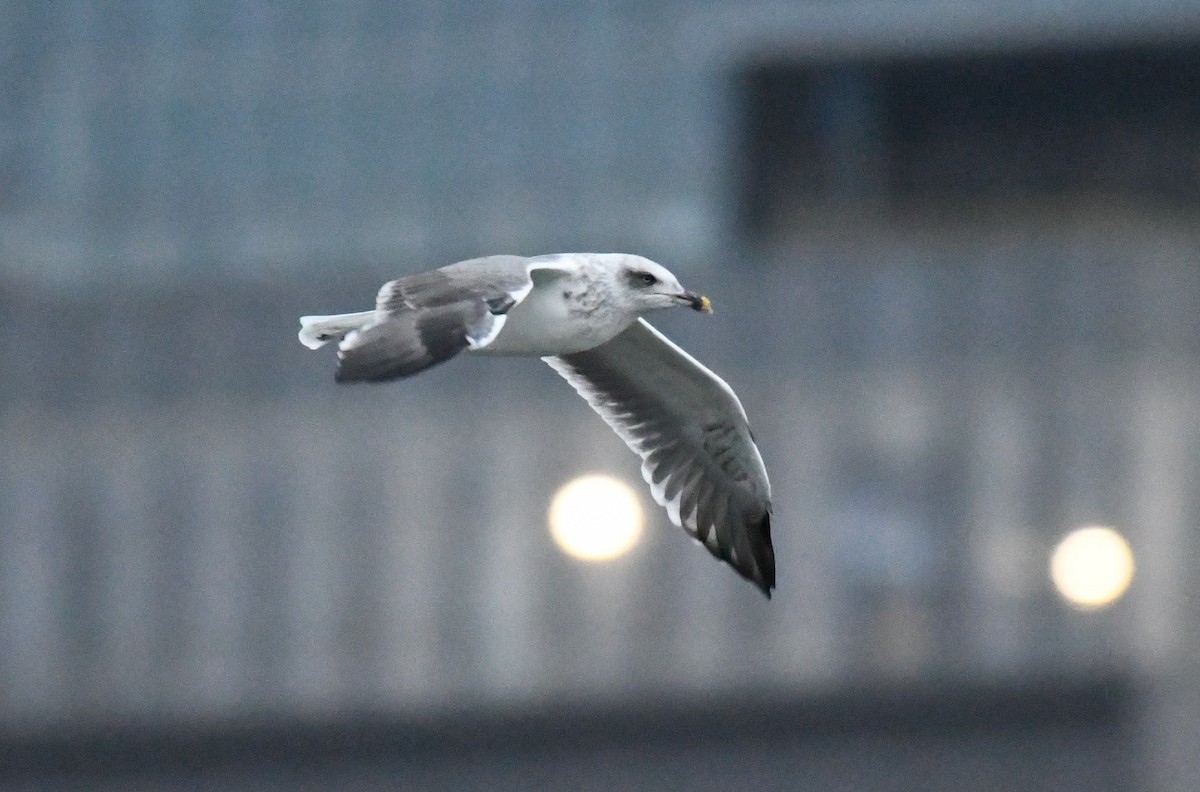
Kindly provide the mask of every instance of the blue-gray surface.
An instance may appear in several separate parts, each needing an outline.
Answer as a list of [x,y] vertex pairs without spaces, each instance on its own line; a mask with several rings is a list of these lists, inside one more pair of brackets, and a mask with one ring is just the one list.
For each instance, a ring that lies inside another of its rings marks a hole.
[[[996,205],[924,206],[773,204],[774,236],[755,244],[734,234],[746,119],[736,76],[755,63],[1015,51],[1194,39],[1200,5],[1175,3],[1033,4],[1021,3],[799,4],[303,3],[240,2],[7,3],[0,10],[0,391],[0,726],[17,732],[126,719],[170,722],[381,711],[415,717],[453,707],[637,701],[647,690],[688,699],[715,689],[798,696],[879,681],[1036,677],[1129,668],[1151,681],[1143,715],[1148,789],[1194,790],[1200,751],[1195,483],[1200,469],[1200,236],[1194,200],[1008,195]],[[621,248],[655,257],[716,300],[715,317],[673,317],[663,329],[734,384],[744,400],[775,482],[779,593],[769,605],[656,515],[645,543],[612,566],[580,566],[557,553],[544,527],[549,495],[573,474],[602,469],[637,483],[637,460],[545,366],[462,360],[389,388],[336,388],[329,362],[294,342],[299,314],[362,308],[382,280],[481,253]],[[1132,539],[1139,566],[1131,594],[1111,610],[1082,614],[1060,604],[1046,577],[1047,552],[1066,529],[1111,522]],[[853,95],[826,134],[871,143],[851,126],[870,115],[869,92]],[[792,165],[768,151],[758,166],[769,175]]]

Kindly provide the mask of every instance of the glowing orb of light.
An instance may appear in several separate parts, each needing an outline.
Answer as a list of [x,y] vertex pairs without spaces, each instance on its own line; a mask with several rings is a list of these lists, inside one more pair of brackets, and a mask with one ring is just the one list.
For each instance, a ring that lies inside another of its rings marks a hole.
[[1110,527],[1088,526],[1073,531],[1062,539],[1052,553],[1050,565],[1051,578],[1060,595],[1072,605],[1083,610],[1095,610],[1109,606],[1124,594],[1132,581],[1135,569],[1134,556],[1128,543],[1122,535]]
[[612,560],[630,551],[642,535],[644,516],[641,504],[635,492],[624,482],[605,475],[590,474],[571,480],[558,490],[551,502],[548,517],[552,538],[563,552],[578,559],[596,562]]

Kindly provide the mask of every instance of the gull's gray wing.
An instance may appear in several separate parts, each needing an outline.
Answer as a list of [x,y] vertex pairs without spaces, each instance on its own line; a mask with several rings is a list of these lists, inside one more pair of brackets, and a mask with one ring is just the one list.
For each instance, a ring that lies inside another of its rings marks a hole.
[[553,257],[531,258],[509,255],[497,255],[463,261],[434,270],[389,281],[379,289],[374,314],[362,327],[346,334],[338,346],[337,381],[385,381],[411,375],[448,359],[468,348],[482,348],[492,341],[504,326],[506,313],[532,290],[534,271],[557,269]]
[[579,353],[543,358],[577,390],[643,461],[642,472],[656,502],[665,507],[671,520],[769,596],[775,584],[775,559],[770,533],[771,500],[769,480],[739,399],[725,382],[640,318],[629,328],[603,345]]

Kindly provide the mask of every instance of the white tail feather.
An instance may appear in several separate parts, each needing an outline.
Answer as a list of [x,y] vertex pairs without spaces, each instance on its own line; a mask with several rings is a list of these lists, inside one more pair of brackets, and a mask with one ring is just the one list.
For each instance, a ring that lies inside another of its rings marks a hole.
[[309,349],[317,349],[329,342],[340,340],[350,332],[359,330],[375,320],[375,310],[355,313],[323,316],[305,316],[300,318],[301,329],[299,333],[299,341]]

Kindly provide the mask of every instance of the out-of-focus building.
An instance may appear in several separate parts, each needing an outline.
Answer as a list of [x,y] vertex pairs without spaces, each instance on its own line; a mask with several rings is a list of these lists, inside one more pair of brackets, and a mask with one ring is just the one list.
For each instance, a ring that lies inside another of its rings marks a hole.
[[[321,733],[319,723],[427,723],[408,765],[362,772],[360,789],[425,778],[425,789],[521,786],[520,769],[546,765],[570,788],[639,786],[667,771],[693,789],[759,779],[762,788],[886,789],[908,777],[921,788],[1194,790],[1200,783],[1200,222],[1200,5],[1163,2],[1043,3],[304,3],[10,3],[0,8],[0,495],[0,738],[13,759],[0,784],[72,784],[70,751],[121,754],[118,771],[93,760],[94,789],[138,774],[142,755],[105,734],[184,757],[157,771],[181,774],[189,729],[273,751],[405,730]],[[386,388],[335,387],[331,359],[295,342],[296,316],[368,308],[381,281],[476,254],[628,249],[654,257],[715,298],[714,318],[666,317],[658,324],[738,388],[774,479],[779,589],[770,604],[653,512],[645,541],[620,561],[591,567],[561,556],[544,527],[550,495],[574,475],[602,470],[640,486],[636,459],[548,368],[536,361],[463,360]],[[1065,605],[1049,582],[1049,553],[1069,530],[1110,524],[1129,540],[1138,569],[1129,593],[1110,608],[1085,613]],[[577,718],[605,723],[583,758],[531,748]],[[513,759],[486,732],[552,710],[557,714],[521,731]],[[686,751],[663,738],[691,713],[725,727],[690,732]],[[742,735],[736,752],[712,747],[729,731]],[[440,729],[474,723],[439,750]]]

